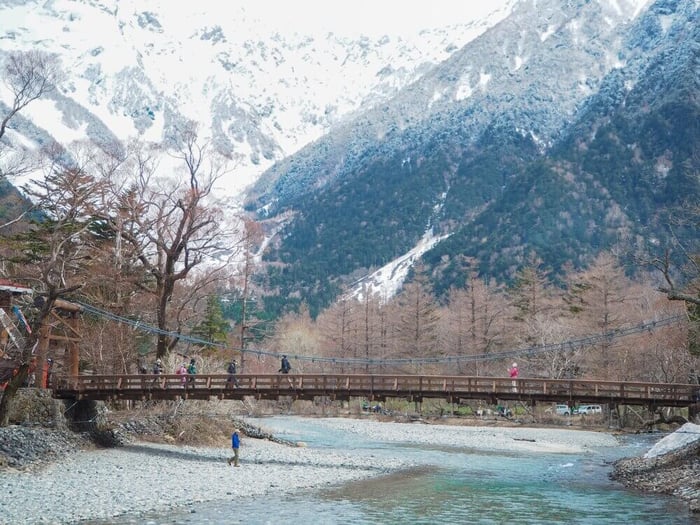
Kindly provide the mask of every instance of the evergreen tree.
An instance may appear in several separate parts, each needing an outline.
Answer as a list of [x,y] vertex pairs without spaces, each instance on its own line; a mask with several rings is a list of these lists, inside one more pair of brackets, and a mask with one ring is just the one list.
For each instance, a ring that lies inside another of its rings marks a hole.
[[227,340],[227,335],[230,330],[229,324],[224,317],[221,301],[218,296],[213,295],[208,297],[207,302],[204,319],[192,330],[192,335],[210,342],[217,344],[224,344]]

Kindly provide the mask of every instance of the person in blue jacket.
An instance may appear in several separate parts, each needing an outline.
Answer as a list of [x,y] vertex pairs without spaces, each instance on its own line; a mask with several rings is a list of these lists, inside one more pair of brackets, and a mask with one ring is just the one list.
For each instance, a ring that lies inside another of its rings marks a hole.
[[234,429],[231,439],[231,444],[233,451],[233,456],[227,460],[229,467],[232,463],[234,467],[239,467],[239,458],[240,438],[238,429]]

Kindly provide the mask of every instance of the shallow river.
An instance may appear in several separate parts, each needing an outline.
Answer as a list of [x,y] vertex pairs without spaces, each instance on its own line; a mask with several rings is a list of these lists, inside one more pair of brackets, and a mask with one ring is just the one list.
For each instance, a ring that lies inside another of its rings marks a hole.
[[196,505],[185,513],[134,519],[122,518],[114,523],[211,525],[235,523],[259,525],[268,524],[520,524],[696,524],[684,505],[670,498],[634,493],[609,480],[610,462],[621,457],[643,454],[660,436],[637,436],[626,438],[622,446],[603,449],[583,455],[485,453],[470,449],[363,441],[356,436],[315,425],[314,420],[294,417],[276,417],[259,420],[259,424],[284,438],[305,442],[311,447],[336,448],[343,451],[354,450],[359,454],[405,455],[419,464],[417,468],[383,477],[285,497],[269,497]]

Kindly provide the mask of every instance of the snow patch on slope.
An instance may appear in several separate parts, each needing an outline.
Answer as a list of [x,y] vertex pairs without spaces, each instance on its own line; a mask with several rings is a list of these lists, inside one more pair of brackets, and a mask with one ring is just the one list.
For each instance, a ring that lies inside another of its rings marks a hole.
[[431,228],[423,236],[419,243],[411,250],[366,277],[359,280],[352,286],[349,295],[361,302],[367,297],[378,296],[381,301],[387,301],[398,293],[414,263],[426,252],[448,237],[448,235],[438,236],[434,235]]

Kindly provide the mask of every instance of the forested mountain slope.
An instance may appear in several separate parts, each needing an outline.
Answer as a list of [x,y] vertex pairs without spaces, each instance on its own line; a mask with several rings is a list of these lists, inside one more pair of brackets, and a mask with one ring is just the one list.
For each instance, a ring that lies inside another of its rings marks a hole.
[[[330,135],[270,170],[250,206],[270,222],[288,221],[264,255],[270,266],[266,283],[283,297],[308,303],[314,312],[328,304],[351,283],[413,248],[428,229],[447,238],[424,255],[438,294],[463,283],[465,266],[506,282],[536,254],[555,275],[566,266],[583,267],[599,252],[614,247],[627,256],[665,244],[671,215],[677,215],[679,206],[698,200],[700,71],[698,4],[693,1],[657,1],[633,20],[629,10],[612,17],[608,2],[538,3],[539,16],[526,1],[510,17],[468,45],[388,103],[368,112],[341,133]],[[690,245],[698,239],[694,228],[674,232]],[[395,115],[393,125],[376,114]]]

